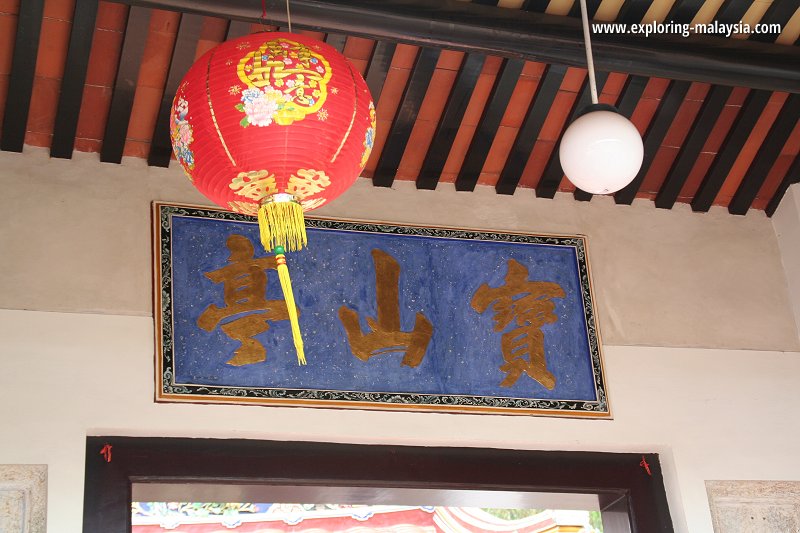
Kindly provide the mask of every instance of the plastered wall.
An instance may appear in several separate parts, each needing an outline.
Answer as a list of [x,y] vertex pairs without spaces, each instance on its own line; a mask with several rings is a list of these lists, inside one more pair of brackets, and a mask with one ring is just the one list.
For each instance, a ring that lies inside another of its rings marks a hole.
[[788,292],[793,309],[798,329],[800,330],[800,185],[796,184],[789,188],[781,204],[772,217],[772,221],[780,250],[788,287]]

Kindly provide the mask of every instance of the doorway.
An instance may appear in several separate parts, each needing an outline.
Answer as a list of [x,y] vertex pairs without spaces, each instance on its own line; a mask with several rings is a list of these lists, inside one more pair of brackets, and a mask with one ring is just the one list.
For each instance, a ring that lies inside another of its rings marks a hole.
[[[109,437],[88,437],[84,510],[84,533],[130,533],[132,529],[132,502],[266,502],[305,506],[311,511],[331,511],[315,515],[335,516],[339,508],[378,505],[381,512],[392,513],[391,507],[418,508],[433,514],[437,506],[470,509],[466,531],[482,531],[475,524],[487,519],[482,510],[539,510],[555,502],[582,502],[580,506],[600,513],[602,533],[669,533],[673,532],[657,454],[622,454],[591,452],[551,452],[490,449],[333,444],[329,443],[209,439]],[[442,510],[442,516],[450,517],[454,513]],[[580,531],[580,526],[572,525],[572,531]]]

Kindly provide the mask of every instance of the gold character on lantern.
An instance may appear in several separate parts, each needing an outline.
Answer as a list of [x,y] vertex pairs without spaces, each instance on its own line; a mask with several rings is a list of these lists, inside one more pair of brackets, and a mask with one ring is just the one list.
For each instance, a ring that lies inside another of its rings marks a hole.
[[260,171],[240,172],[231,182],[228,187],[238,195],[251,199],[256,202],[260,202],[261,200],[277,193],[278,189],[274,174],[270,174],[267,170],[258,170]]
[[281,299],[266,300],[267,278],[267,271],[277,269],[276,258],[273,256],[254,258],[254,246],[248,238],[242,235],[234,234],[227,238],[227,246],[230,251],[227,265],[217,270],[205,273],[205,276],[215,283],[223,283],[225,307],[221,307],[211,304],[202,313],[197,322],[198,326],[206,331],[211,332],[225,319],[244,313],[250,313],[224,323],[220,327],[227,336],[241,343],[234,356],[226,363],[236,366],[258,363],[266,360],[266,348],[254,337],[269,330],[269,321],[288,320],[289,316],[286,302]]
[[514,321],[515,328],[503,334],[501,342],[502,351],[505,362],[499,369],[507,374],[500,384],[504,387],[512,387],[524,372],[551,391],[556,385],[556,378],[547,368],[545,359],[543,325],[556,322],[559,318],[554,313],[555,305],[551,298],[565,298],[565,293],[561,286],[554,282],[528,281],[528,269],[512,258],[509,262],[504,286],[493,288],[484,283],[475,293],[471,302],[472,308],[482,314],[491,306],[494,312],[495,332],[501,332]]
[[323,192],[331,183],[330,177],[325,174],[325,172],[311,169],[298,169],[296,174],[292,174],[287,182],[286,192],[301,200],[319,193]]
[[377,322],[371,317],[367,317],[370,333],[363,333],[359,321],[359,314],[355,311],[343,305],[339,310],[339,317],[345,329],[349,345],[354,356],[363,361],[367,361],[374,356],[389,353],[405,352],[401,364],[415,368],[422,362],[433,334],[433,325],[421,312],[417,312],[414,328],[409,332],[401,332],[400,317],[399,286],[400,267],[395,259],[384,251],[373,249],[372,253],[375,269],[377,301]]
[[282,126],[286,126],[303,119],[309,114],[318,112],[322,107],[327,97],[327,85],[332,75],[331,67],[325,57],[312,51],[306,46],[298,42],[286,39],[276,39],[262,44],[258,49],[252,50],[240,59],[236,69],[239,78],[248,88],[242,92],[241,102],[234,107],[245,114],[240,123],[245,127],[252,125],[262,127],[268,126],[274,122]]

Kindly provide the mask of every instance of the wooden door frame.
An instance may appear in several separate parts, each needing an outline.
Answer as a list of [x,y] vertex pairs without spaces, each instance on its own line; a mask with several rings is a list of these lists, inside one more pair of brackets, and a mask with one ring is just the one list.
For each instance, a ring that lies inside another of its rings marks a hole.
[[[224,483],[402,488],[434,488],[464,490],[497,490],[527,492],[550,492],[595,493],[603,496],[624,494],[633,533],[673,533],[658,454],[508,450],[499,449],[369,445],[228,439],[156,438],[105,436],[87,438],[83,533],[129,533],[131,529],[131,492],[133,483]],[[110,445],[110,454],[100,453]]]

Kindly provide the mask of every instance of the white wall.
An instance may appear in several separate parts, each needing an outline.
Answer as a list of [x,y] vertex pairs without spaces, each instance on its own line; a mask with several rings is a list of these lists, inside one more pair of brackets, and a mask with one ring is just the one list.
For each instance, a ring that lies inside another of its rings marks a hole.
[[[0,190],[4,190],[4,221],[0,228],[0,309],[0,383],[0,463],[45,463],[49,465],[49,532],[79,533],[81,526],[85,435],[195,436],[509,448],[660,452],[676,532],[711,533],[704,479],[800,479],[800,433],[795,412],[800,399],[796,378],[800,373],[800,347],[778,243],[769,220],[759,212],[736,218],[719,209],[696,215],[687,208],[656,210],[648,201],[621,208],[605,197],[584,205],[565,198],[538,201],[530,190],[502,198],[486,187],[465,195],[448,188],[434,192],[415,191],[413,184],[397,184],[394,189],[374,189],[364,179],[327,210],[326,215],[520,231],[587,234],[605,349],[606,374],[614,420],[575,420],[548,418],[320,410],[242,406],[155,404],[151,307],[149,213],[151,200],[204,203],[177,170],[148,169],[141,161],[112,166],[96,163],[96,156],[76,155],[76,161],[49,160],[46,152],[34,150],[22,155],[0,153]],[[787,222],[785,232],[800,231]]]
[[773,216],[772,221],[778,242],[788,286],[788,293],[790,297],[798,330],[800,330],[800,184],[795,184],[790,187],[781,203]]
[[660,452],[676,532],[706,533],[712,531],[704,483],[706,479],[800,479],[800,435],[795,413],[800,397],[796,381],[800,371],[800,358],[796,353],[629,347],[606,347],[605,362],[614,420],[585,420],[527,417],[325,410],[247,406],[168,404],[153,404],[153,345],[151,320],[145,317],[10,311],[0,311],[3,370],[0,376],[3,435],[0,441],[0,463],[45,463],[49,465],[49,532],[79,533],[81,528],[85,435],[188,436],[535,449]]

